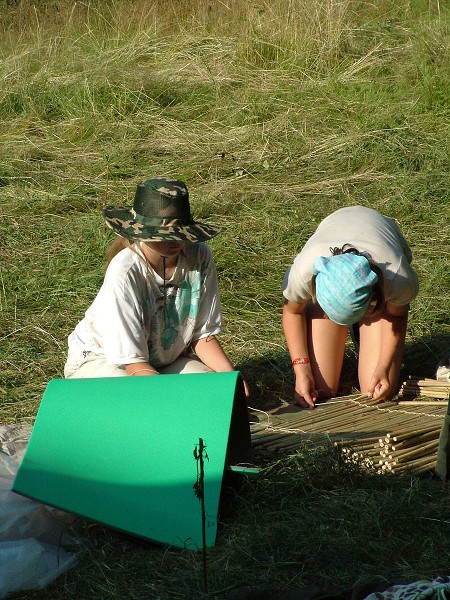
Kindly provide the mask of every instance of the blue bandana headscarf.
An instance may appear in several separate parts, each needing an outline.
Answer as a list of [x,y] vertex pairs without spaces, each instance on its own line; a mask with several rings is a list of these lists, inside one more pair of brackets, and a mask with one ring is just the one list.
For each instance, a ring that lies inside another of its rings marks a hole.
[[370,263],[366,257],[350,253],[328,257],[318,257],[313,264],[313,272],[316,277],[316,296],[319,304],[329,318],[336,323],[342,325],[351,325],[361,320],[367,311],[372,297],[373,286],[379,277],[371,270]]

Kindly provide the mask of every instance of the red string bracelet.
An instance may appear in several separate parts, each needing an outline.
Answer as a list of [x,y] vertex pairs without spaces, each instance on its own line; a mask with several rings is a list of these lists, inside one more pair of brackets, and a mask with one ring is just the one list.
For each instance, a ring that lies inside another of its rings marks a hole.
[[309,358],[305,357],[300,357],[302,358],[297,358],[291,361],[293,366],[300,364],[309,364]]

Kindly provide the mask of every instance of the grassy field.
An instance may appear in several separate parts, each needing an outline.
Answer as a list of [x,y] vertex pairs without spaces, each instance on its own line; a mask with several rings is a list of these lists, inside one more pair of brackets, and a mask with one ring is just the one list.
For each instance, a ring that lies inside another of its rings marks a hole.
[[[0,0],[0,423],[32,422],[48,380],[62,376],[67,336],[94,298],[104,274],[105,250],[111,239],[99,212],[104,204],[131,204],[137,182],[154,175],[177,176],[188,183],[195,219],[225,226],[224,232],[211,242],[219,274],[224,316],[223,345],[252,387],[252,407],[274,407],[291,397],[293,381],[281,326],[281,282],[284,271],[323,217],[339,207],[362,203],[397,219],[412,249],[422,289],[411,308],[403,375],[433,376],[438,359],[450,353],[450,156],[450,9],[443,0],[257,0],[51,1]],[[373,477],[344,466],[328,451],[306,447],[302,453],[268,464],[257,482],[246,482],[231,495],[216,545],[208,559],[209,596],[205,594],[200,555],[151,546],[97,526],[85,525],[78,566],[45,591],[22,594],[19,598],[90,599],[118,598],[163,599],[231,598],[231,589],[246,586],[253,590],[288,589],[326,581],[343,590],[363,581],[403,582],[450,572],[450,508],[446,491],[433,477]],[[350,345],[346,354],[342,393],[350,393],[357,386],[355,357]]]

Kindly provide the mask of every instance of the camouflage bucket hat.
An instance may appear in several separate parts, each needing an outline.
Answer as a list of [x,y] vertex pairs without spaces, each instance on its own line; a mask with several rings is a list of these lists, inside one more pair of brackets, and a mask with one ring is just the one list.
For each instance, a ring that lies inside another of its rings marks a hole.
[[106,206],[102,212],[108,226],[119,236],[133,240],[148,241],[163,241],[196,242],[208,240],[220,233],[221,228],[196,222],[192,218],[190,210],[189,195],[186,185],[181,181],[164,177],[151,178],[138,185],[134,199],[133,207],[121,206]]

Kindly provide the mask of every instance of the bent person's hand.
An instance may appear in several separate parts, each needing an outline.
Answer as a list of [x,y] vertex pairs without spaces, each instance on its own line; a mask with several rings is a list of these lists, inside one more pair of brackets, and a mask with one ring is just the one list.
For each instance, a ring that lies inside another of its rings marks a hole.
[[305,373],[303,377],[297,376],[296,380],[296,384],[294,394],[294,402],[300,406],[311,409],[315,408],[315,404],[318,398],[318,393],[315,387],[315,383],[313,379],[312,375]]
[[392,395],[391,387],[387,373],[385,370],[375,370],[372,376],[367,392],[370,397],[375,400],[382,402],[390,399]]

